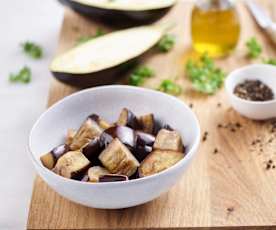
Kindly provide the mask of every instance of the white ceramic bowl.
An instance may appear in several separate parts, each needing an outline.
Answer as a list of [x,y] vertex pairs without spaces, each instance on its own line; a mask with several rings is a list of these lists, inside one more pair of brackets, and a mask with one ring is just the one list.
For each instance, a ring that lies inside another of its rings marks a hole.
[[276,67],[271,65],[263,64],[252,64],[254,65],[249,65],[238,69],[230,73],[226,80],[225,85],[228,96],[231,104],[234,109],[242,115],[248,118],[256,120],[263,120],[272,118],[276,116],[276,99],[268,101],[262,102],[257,102],[245,100],[238,97],[233,93],[236,85],[246,80],[255,80],[257,79],[268,85],[272,89],[275,96],[276,96]]
[[[67,97],[57,103],[44,112],[32,128],[29,139],[29,145],[31,154],[31,158],[38,173],[49,186],[62,196],[72,201],[89,207],[110,209],[125,208],[141,204],[157,198],[161,194],[169,190],[180,178],[180,177],[187,168],[196,152],[200,141],[200,129],[198,121],[196,117],[189,107],[176,98],[160,92],[142,88],[117,85],[119,86],[107,86],[84,90]],[[185,158],[172,167],[158,174],[143,178],[123,182],[101,183],[93,184],[64,178],[43,167],[39,159],[41,155],[47,152],[56,146],[64,142],[65,131],[69,128],[78,128],[85,118],[92,113],[96,113],[111,122],[117,119],[121,109],[125,107],[128,108],[138,115],[153,112],[157,119],[172,126],[180,132],[187,148],[187,154]]]

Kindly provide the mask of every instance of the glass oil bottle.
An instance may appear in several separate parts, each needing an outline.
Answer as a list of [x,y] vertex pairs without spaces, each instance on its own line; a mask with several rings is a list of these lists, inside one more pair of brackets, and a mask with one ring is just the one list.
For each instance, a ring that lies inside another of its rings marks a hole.
[[238,15],[236,9],[234,5],[233,0],[197,0],[192,12],[191,23],[191,33],[192,37],[193,47],[199,54],[208,53],[209,56],[214,57],[219,57],[224,56],[230,53],[236,46],[238,42],[240,33],[240,24]]

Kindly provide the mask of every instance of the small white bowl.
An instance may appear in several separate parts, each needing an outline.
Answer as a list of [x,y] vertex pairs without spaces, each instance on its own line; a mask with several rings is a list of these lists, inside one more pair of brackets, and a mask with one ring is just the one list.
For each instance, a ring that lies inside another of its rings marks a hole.
[[276,117],[276,99],[268,101],[260,102],[251,101],[239,98],[234,94],[234,90],[236,86],[240,83],[244,82],[246,80],[259,80],[269,86],[273,91],[275,98],[276,96],[276,67],[271,65],[263,64],[253,64],[238,69],[230,73],[226,80],[225,85],[228,96],[231,104],[234,109],[242,115],[248,118],[256,120],[264,120]]
[[[200,140],[200,129],[198,121],[195,115],[188,106],[176,98],[160,92],[142,88],[117,85],[119,86],[107,86],[84,90],[67,97],[57,103],[44,112],[32,128],[29,139],[29,145],[31,154],[31,158],[38,173],[49,186],[62,196],[70,200],[83,205],[96,208],[114,209],[130,207],[147,202],[156,198],[165,192],[177,182],[190,163],[198,148]],[[64,178],[43,167],[39,159],[41,155],[47,152],[56,146],[64,142],[65,131],[69,128],[78,128],[85,118],[92,113],[96,113],[111,122],[117,120],[120,110],[125,107],[128,108],[138,115],[144,114],[152,112],[158,120],[168,124],[176,129],[181,133],[185,146],[187,146],[187,154],[182,160],[170,168],[160,173],[147,177],[123,182],[101,183],[88,183]]]

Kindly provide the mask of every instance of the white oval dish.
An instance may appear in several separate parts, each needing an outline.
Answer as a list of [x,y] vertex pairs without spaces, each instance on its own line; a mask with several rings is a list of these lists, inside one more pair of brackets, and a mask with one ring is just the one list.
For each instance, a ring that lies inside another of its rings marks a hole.
[[[59,194],[68,199],[75,202],[89,207],[111,209],[125,208],[142,204],[156,198],[165,192],[177,182],[190,163],[198,148],[200,140],[200,128],[197,118],[188,106],[178,99],[163,93],[147,89],[135,87],[118,85],[116,86],[105,86],[84,90],[69,96],[58,102],[43,113],[34,125],[31,131],[29,139],[29,145],[32,161],[38,173],[47,184]],[[168,169],[160,173],[147,177],[129,181],[105,183],[92,183],[82,182],[65,178],[57,175],[43,166],[40,161],[39,157],[54,147],[64,142],[64,137],[68,128],[78,128],[85,118],[92,113],[97,113],[105,119],[111,122],[117,119],[121,109],[126,107],[138,115],[154,112],[155,117],[162,122],[168,124],[180,132],[187,148],[185,157],[175,165]]]
[[253,64],[238,69],[230,73],[227,78],[225,84],[226,90],[231,104],[234,109],[242,115],[248,118],[256,120],[264,120],[276,117],[276,99],[268,101],[261,102],[257,101],[251,101],[239,98],[234,94],[234,90],[237,85],[242,82],[246,80],[259,80],[269,86],[273,91],[275,98],[276,96],[276,67],[271,65],[263,64]]

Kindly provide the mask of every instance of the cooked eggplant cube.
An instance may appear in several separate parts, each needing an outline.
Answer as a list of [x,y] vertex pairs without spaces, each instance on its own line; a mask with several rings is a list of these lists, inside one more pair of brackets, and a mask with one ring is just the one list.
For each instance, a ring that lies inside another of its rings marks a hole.
[[56,161],[55,157],[53,155],[51,152],[48,153],[40,157],[40,159],[43,165],[44,166],[49,169],[50,169],[50,170],[54,168]]
[[77,132],[73,129],[68,129],[65,142],[69,147],[71,145],[73,140],[76,133]]
[[106,175],[103,175],[99,177],[99,182],[114,182],[123,181],[127,181],[128,179],[128,177],[124,175],[110,174]]
[[148,154],[152,152],[152,147],[150,146],[146,146],[148,145],[140,146],[138,144],[135,148],[134,150],[133,148],[133,154],[138,161],[140,162],[142,161],[146,158]]
[[81,126],[75,135],[70,146],[70,149],[73,150],[78,150],[80,149],[89,143],[93,137],[95,137],[100,136],[103,130],[102,129],[95,121],[90,118],[88,118]]
[[100,155],[99,158],[101,162],[104,166],[106,168],[112,173],[118,174],[122,174],[128,176],[130,176],[134,174],[137,168],[140,165],[136,158],[135,158],[126,146],[120,142],[118,138],[115,138]]
[[83,182],[88,182],[89,181],[89,177],[88,174],[86,174],[79,180]]
[[42,163],[45,167],[49,169],[53,169],[56,163],[57,159],[61,157],[64,154],[70,150],[68,145],[60,145],[51,150],[52,151],[40,157],[40,159]]
[[106,169],[100,166],[94,166],[90,168],[89,168],[88,172],[89,182],[99,182],[99,177],[107,174],[110,174],[110,172]]
[[133,129],[140,129],[141,127],[137,118],[131,111],[125,108],[121,111],[119,118],[117,122],[117,125],[122,126],[127,126]]
[[96,122],[103,130],[110,128],[111,126],[109,123],[102,118],[96,114],[93,114],[88,117],[90,118]]
[[155,137],[152,135],[151,134],[140,131],[135,131],[135,146],[132,150],[133,153],[137,160],[140,162],[152,151],[152,147],[155,141]]
[[84,148],[83,146],[82,152],[89,161],[94,165],[98,165],[100,163],[98,159],[99,154],[102,152],[103,148],[100,141],[100,137],[94,137]]
[[127,145],[127,147],[133,148],[135,144],[135,135],[134,130],[128,127],[124,126],[114,126],[110,128],[105,130],[101,135],[100,140],[101,140],[101,144],[106,147],[107,145],[111,143],[114,138],[118,138],[123,144]]
[[143,146],[145,145],[149,146],[153,146],[153,145],[155,141],[155,137],[152,135],[148,133],[140,131],[135,131],[136,145]]
[[139,119],[138,119],[141,126],[141,130],[147,133],[148,133],[152,134],[154,131],[154,126],[155,122],[154,119],[154,115],[152,114],[145,114],[147,115],[140,116]]
[[90,165],[90,161],[79,151],[72,151],[68,152],[59,158],[53,170],[56,173],[64,177],[69,178],[73,178],[79,173],[80,173],[86,169]]
[[183,152],[183,145],[180,134],[176,131],[172,131],[164,129],[161,129],[158,133],[154,144],[153,147],[155,149],[166,150],[170,150],[179,152]]
[[143,177],[152,175],[160,172],[172,166],[182,159],[184,156],[184,154],[180,152],[165,150],[155,150],[147,156],[141,164],[141,165],[138,170],[139,174],[139,177]]
[[51,153],[55,158],[56,160],[66,153],[70,150],[69,146],[65,144],[66,145],[60,145],[54,148],[51,152]]

